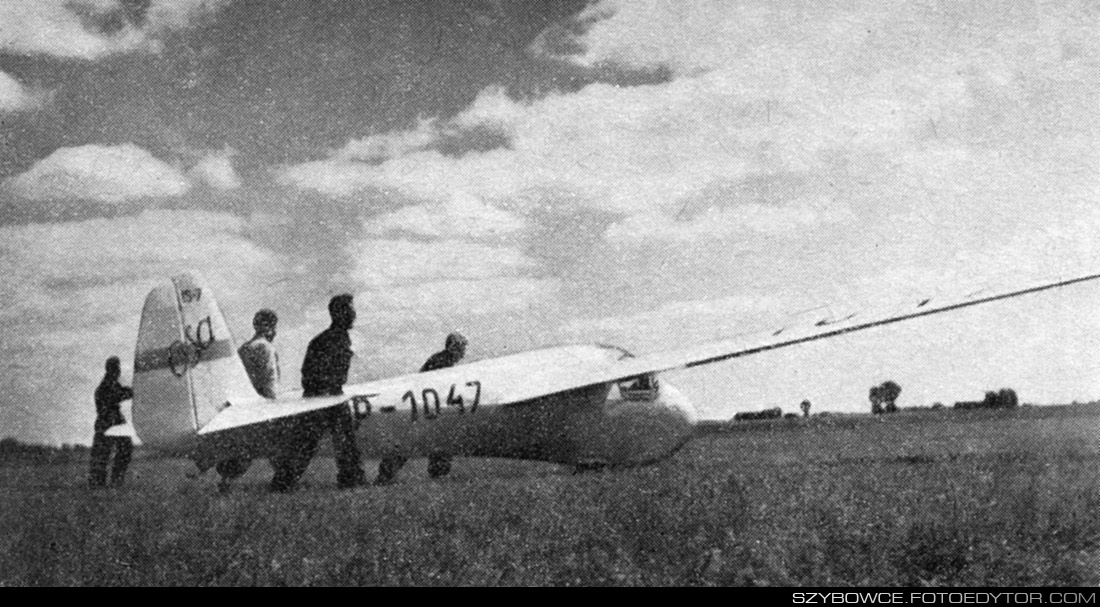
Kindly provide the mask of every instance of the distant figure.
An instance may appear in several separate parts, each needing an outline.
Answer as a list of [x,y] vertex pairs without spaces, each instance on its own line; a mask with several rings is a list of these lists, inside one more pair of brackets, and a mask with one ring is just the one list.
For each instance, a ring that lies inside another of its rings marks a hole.
[[115,451],[115,457],[111,472],[110,485],[117,486],[122,484],[132,455],[132,440],[128,437],[108,437],[105,433],[111,427],[126,423],[120,408],[120,402],[134,398],[132,388],[120,385],[119,379],[121,374],[120,361],[118,357],[112,356],[106,360],[104,377],[95,391],[96,419],[94,426],[94,435],[90,455],[90,465],[89,484],[93,487],[102,487],[107,485],[107,465],[113,447]]
[[[467,344],[466,338],[459,333],[453,332],[448,335],[445,341],[445,349],[429,357],[421,367],[420,372],[426,372],[451,367],[457,364],[464,356]],[[382,485],[391,483],[407,460],[402,456],[394,456],[381,459],[375,484]],[[447,475],[451,469],[451,459],[449,455],[443,454],[429,454],[428,474],[432,478],[438,478]]]
[[261,309],[254,315],[253,324],[255,335],[237,350],[256,392],[270,399],[276,398],[281,374],[277,352],[273,345],[278,319],[276,313],[268,309]]
[[[337,469],[337,485],[341,488],[350,488],[365,484],[365,476],[360,463],[361,459],[355,440],[355,421],[350,410],[344,406],[336,406],[304,415],[286,431],[281,441],[279,452],[271,461],[275,471],[270,487],[272,491],[285,492],[293,490],[315,454],[319,440],[326,431],[332,433]],[[331,396],[344,394],[342,388],[346,381],[353,353],[348,332],[354,325],[356,317],[351,295],[343,294],[331,298],[328,307],[331,319],[331,326],[309,342],[301,373],[304,397]]]
[[445,344],[445,349],[430,356],[422,366],[419,372],[426,372],[451,367],[460,362],[464,356],[468,342],[466,338],[459,333],[453,332],[446,337]]
[[807,418],[810,417],[811,402],[807,398],[801,402],[800,406],[802,413],[803,417]]

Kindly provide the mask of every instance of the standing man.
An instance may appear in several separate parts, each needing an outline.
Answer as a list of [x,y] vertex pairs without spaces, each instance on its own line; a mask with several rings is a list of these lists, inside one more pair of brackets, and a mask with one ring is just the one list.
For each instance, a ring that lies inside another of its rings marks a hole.
[[[277,352],[273,345],[278,319],[276,313],[269,309],[261,309],[253,317],[254,336],[239,347],[238,353],[249,378],[257,393],[269,399],[276,399],[281,372]],[[233,458],[217,461],[215,468],[220,476],[219,491],[226,492],[230,489],[230,482],[246,473],[251,464],[251,460],[246,458]]]
[[[451,367],[457,364],[464,356],[468,342],[464,336],[457,332],[452,332],[446,337],[444,350],[431,355],[422,366],[419,372],[426,372]],[[380,462],[377,477],[374,483],[381,485],[393,482],[398,472],[407,460],[403,456],[385,458]],[[431,478],[437,478],[447,475],[451,469],[451,459],[449,455],[439,453],[429,455],[428,473]]]
[[95,391],[96,419],[94,426],[94,436],[90,454],[90,466],[89,485],[93,487],[102,487],[107,485],[107,465],[113,447],[116,451],[110,479],[110,484],[114,486],[122,485],[132,454],[132,440],[128,437],[108,437],[105,433],[111,427],[126,423],[120,409],[120,402],[134,398],[131,387],[122,386],[119,381],[121,371],[119,357],[111,356],[106,360],[104,377]]
[[[349,407],[340,405],[306,414],[289,428],[278,455],[271,460],[275,471],[270,488],[274,491],[285,492],[293,490],[315,453],[319,439],[327,431],[332,435],[338,473],[337,482],[339,488],[350,488],[365,484],[365,476],[360,463],[360,454],[355,442],[355,421]],[[328,306],[331,319],[331,326],[309,342],[301,373],[304,397],[343,395],[342,387],[346,382],[353,354],[348,331],[353,327],[356,316],[350,293],[332,297]]]
[[253,386],[259,394],[270,399],[276,398],[280,376],[278,356],[273,344],[278,320],[276,313],[269,309],[261,309],[254,315],[253,324],[255,332],[254,336],[239,348],[238,352]]

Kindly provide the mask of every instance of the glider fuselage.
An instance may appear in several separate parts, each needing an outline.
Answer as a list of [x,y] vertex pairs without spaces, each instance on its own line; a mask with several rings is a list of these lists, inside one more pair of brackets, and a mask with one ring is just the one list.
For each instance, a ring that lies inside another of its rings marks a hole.
[[[444,370],[346,387],[343,396],[302,398],[299,393],[282,394],[276,401],[255,400],[229,404],[225,414],[238,407],[242,415],[255,419],[258,408],[274,411],[283,407],[308,406],[322,398],[350,409],[358,419],[357,437],[362,453],[369,457],[449,455],[527,459],[586,466],[625,466],[652,463],[672,454],[690,438],[696,417],[691,405],[678,389],[652,375],[619,382],[604,382],[517,402],[509,402],[505,395],[516,392],[510,382],[522,381],[525,374],[534,382],[538,371],[549,365],[589,365],[621,359],[624,351],[603,345],[549,348],[470,363]],[[271,457],[281,434],[300,422],[292,417],[257,426],[200,432],[184,449],[201,464],[234,458]]]

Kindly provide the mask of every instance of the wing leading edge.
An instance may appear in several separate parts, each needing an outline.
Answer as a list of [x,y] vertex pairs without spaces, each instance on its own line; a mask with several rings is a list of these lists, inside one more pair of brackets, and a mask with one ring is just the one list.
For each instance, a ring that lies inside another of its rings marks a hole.
[[826,318],[807,327],[776,330],[680,349],[656,353],[622,361],[621,372],[605,381],[614,381],[641,374],[691,368],[846,334],[904,321],[1040,292],[1099,279],[1100,273],[1053,282],[1048,282],[1021,289],[979,297],[974,295],[955,300],[936,301],[924,298],[907,310],[875,316],[852,313],[835,320]]
[[345,406],[356,397],[367,397],[377,407],[397,407],[406,391],[420,392],[426,387],[478,383],[478,391],[484,386],[483,402],[486,406],[518,404],[598,384],[619,381],[646,374],[691,368],[909,320],[1100,279],[1100,273],[979,297],[974,295],[955,300],[921,300],[906,310],[877,315],[854,313],[835,319],[826,318],[804,327],[793,327],[631,358],[591,356],[591,348],[576,346],[539,350],[475,362],[433,372],[421,373],[345,387],[344,396],[304,399],[291,394],[287,400],[248,402],[226,408],[198,433],[204,435],[264,424],[335,406]]

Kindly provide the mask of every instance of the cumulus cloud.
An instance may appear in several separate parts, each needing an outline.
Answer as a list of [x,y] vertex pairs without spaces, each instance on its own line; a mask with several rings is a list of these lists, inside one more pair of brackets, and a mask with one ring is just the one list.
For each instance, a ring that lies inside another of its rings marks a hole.
[[434,119],[420,120],[418,125],[411,130],[379,134],[348,142],[342,149],[337,152],[336,156],[344,160],[377,163],[415,151],[431,147],[439,141],[441,133],[438,127],[438,121]]
[[40,106],[44,100],[44,95],[30,91],[7,73],[0,71],[0,113],[26,111]]
[[178,169],[154,157],[147,151],[131,144],[108,146],[91,144],[83,146],[59,149],[36,163],[28,170],[5,181],[4,187],[18,196],[33,201],[85,200],[118,205],[130,203],[141,199],[177,196],[189,191],[190,184]]
[[[793,18],[786,8],[765,5],[649,0],[642,2],[599,2],[547,36],[535,47],[579,66],[669,70],[668,81],[636,86],[588,85],[576,92],[555,92],[538,99],[516,100],[498,87],[487,88],[464,112],[448,120],[425,120],[411,129],[354,141],[327,159],[286,168],[282,181],[338,197],[372,189],[441,203],[461,191],[494,205],[553,202],[630,215],[621,225],[638,225],[656,216],[666,225],[683,205],[714,186],[781,172],[813,173],[823,183],[880,181],[892,179],[882,163],[932,143],[948,142],[964,149],[976,145],[1016,146],[1022,138],[1064,136],[1092,124],[1077,83],[1089,81],[1082,70],[1098,61],[1097,47],[1081,14],[1037,14],[1034,24],[1009,22],[962,7],[969,30],[962,37],[929,20],[920,7],[902,4],[824,11],[812,18]],[[495,148],[443,154],[441,141],[478,130],[498,133],[504,141]],[[705,239],[734,235],[701,221],[673,224],[684,237],[692,230]],[[772,212],[746,199],[742,215],[765,216]],[[720,222],[737,214],[725,208],[712,211]],[[546,37],[568,41],[548,50]],[[906,197],[882,204],[909,204]],[[792,218],[772,223],[800,223]]]
[[[914,85],[900,92],[891,87],[899,81],[909,81],[900,74],[862,82],[847,100],[816,93],[812,84],[786,95],[799,101],[787,108],[776,92],[746,90],[742,74],[723,71],[661,84],[628,87],[594,84],[572,94],[557,93],[532,101],[513,100],[500,89],[486,89],[468,109],[450,121],[393,134],[392,141],[415,142],[398,155],[396,144],[371,154],[372,164],[350,161],[347,153],[285,169],[283,182],[339,197],[370,189],[441,202],[460,190],[488,201],[534,200],[547,196],[606,211],[633,213],[675,210],[711,186],[778,171],[811,171],[823,168],[822,155],[839,146],[891,150],[914,137],[907,129],[922,124],[946,105],[966,103],[966,87],[953,80],[926,87]],[[437,145],[442,131],[468,131],[480,128],[500,133],[508,145],[458,155],[441,153]]]
[[628,345],[642,353],[671,349],[672,344],[698,343],[730,338],[748,331],[757,331],[766,326],[762,322],[770,321],[778,328],[780,319],[790,315],[802,302],[775,294],[748,293],[731,297],[667,302],[655,308],[628,315],[573,319],[563,327],[562,331],[578,340],[607,342]]
[[830,224],[851,225],[858,219],[850,209],[833,205],[826,201],[815,204],[800,201],[790,206],[767,205],[754,203],[742,204],[726,208],[711,207],[700,214],[684,221],[662,214],[634,214],[609,226],[604,236],[611,242],[650,241],[662,240],[688,242],[698,238],[717,238],[756,233],[762,234],[805,237],[807,232],[821,226]]
[[445,200],[460,189],[488,201],[515,198],[531,192],[550,191],[565,193],[595,207],[618,210],[634,210],[668,205],[705,187],[708,179],[720,175],[726,179],[745,174],[746,162],[723,148],[723,142],[710,136],[712,119],[685,120],[676,115],[694,102],[690,94],[639,87],[624,89],[606,85],[591,85],[577,94],[557,94],[530,103],[511,100],[498,89],[486,91],[470,113],[458,116],[453,124],[469,129],[483,125],[508,136],[508,146],[451,156],[434,149],[418,150],[376,165],[365,166],[336,157],[289,168],[284,174],[284,181],[333,195],[346,195],[358,189],[375,188],[431,200]]
[[228,148],[218,152],[207,153],[189,170],[188,175],[193,181],[204,184],[211,188],[221,191],[232,190],[241,187],[241,180],[234,167],[232,159],[236,152]]
[[[244,221],[234,215],[199,211],[146,211],[133,217],[1,227],[4,273],[12,278],[3,284],[4,301],[14,304],[3,309],[6,319],[42,308],[64,308],[64,303],[51,303],[57,298],[50,288],[61,291],[66,287],[101,289],[99,295],[128,282],[138,283],[191,267],[201,270],[215,268],[224,261],[237,267],[234,273],[270,260],[266,253],[243,238]],[[95,304],[92,309],[74,308],[72,312],[77,315],[87,312],[111,312],[111,303]]]
[[431,203],[406,207],[374,217],[365,222],[365,228],[368,234],[383,236],[396,233],[438,238],[454,237],[472,239],[479,239],[506,236],[520,231],[526,227],[526,221],[521,217],[485,203],[473,196],[462,192],[456,192],[447,200],[441,203]]
[[550,323],[540,319],[559,306],[560,280],[545,271],[538,261],[514,248],[450,238],[426,240],[370,239],[351,244],[348,249],[354,263],[347,280],[358,288],[356,302],[370,320],[359,324],[356,346],[371,376],[376,377],[408,372],[419,367],[428,354],[438,348],[444,335],[456,329],[465,331],[474,342],[471,353],[472,358],[515,351],[517,344],[538,345],[531,336],[548,330]]
[[107,55],[159,48],[158,36],[165,31],[187,27],[196,19],[209,14],[226,4],[229,0],[155,0],[140,8],[133,4],[115,0],[7,0],[0,5],[0,49],[10,53],[24,55],[45,55],[70,59],[93,60]]
[[733,41],[760,40],[760,28],[764,25],[762,11],[749,5],[730,6],[721,3],[697,2],[676,4],[657,0],[626,1],[608,0],[591,4],[567,22],[555,25],[543,32],[531,46],[536,54],[557,58],[585,67],[595,67],[605,64],[637,69],[672,67],[683,73],[711,67],[722,60],[736,58]]
[[[6,278],[0,285],[0,325],[5,336],[0,349],[8,383],[0,400],[0,422],[6,433],[43,441],[88,442],[95,410],[91,408],[91,392],[102,374],[102,361],[109,355],[120,355],[130,365],[143,298],[155,283],[184,270],[195,270],[206,276],[227,313],[244,305],[272,271],[273,255],[243,237],[244,222],[230,214],[195,211],[147,211],[135,216],[53,224],[35,224],[0,227],[0,270]],[[54,433],[46,437],[37,433],[48,429]]]
[[352,254],[357,263],[352,275],[361,283],[371,288],[380,288],[445,280],[475,280],[520,275],[536,266],[536,262],[515,249],[456,240],[422,242],[407,240],[375,240],[371,239],[352,245]]

